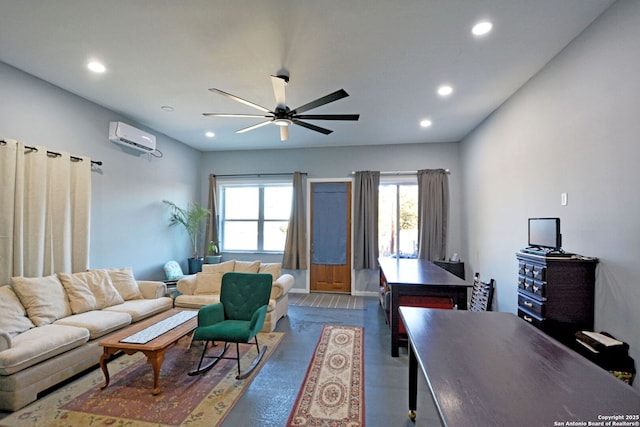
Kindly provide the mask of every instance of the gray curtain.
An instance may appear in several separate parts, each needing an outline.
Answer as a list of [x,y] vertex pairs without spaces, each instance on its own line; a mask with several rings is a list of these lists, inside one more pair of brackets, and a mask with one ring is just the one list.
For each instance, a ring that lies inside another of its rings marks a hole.
[[90,221],[91,206],[91,158],[78,156],[74,161],[68,152],[49,153],[46,147],[38,146],[26,147],[24,143],[13,140],[0,142],[0,286],[9,283],[12,276],[40,277],[59,272],[71,273],[86,270],[89,266]]
[[418,258],[426,260],[440,260],[446,258],[446,248],[449,206],[448,174],[443,168],[434,170],[418,170],[418,237],[419,241]]
[[293,193],[290,218],[289,220],[285,246],[283,257],[282,267],[286,269],[299,270],[307,270],[306,245],[306,227],[305,206],[302,175],[302,172],[294,172],[293,177]]
[[380,172],[374,171],[360,171],[355,173],[354,206],[354,269],[377,269],[379,252],[378,243],[378,199],[380,176]]
[[209,242],[214,241],[220,252],[221,250],[219,239],[218,220],[219,217],[217,205],[216,183],[216,179],[215,175],[211,174],[209,176],[209,193],[208,208],[211,213],[206,220],[206,230],[203,253],[207,256]]

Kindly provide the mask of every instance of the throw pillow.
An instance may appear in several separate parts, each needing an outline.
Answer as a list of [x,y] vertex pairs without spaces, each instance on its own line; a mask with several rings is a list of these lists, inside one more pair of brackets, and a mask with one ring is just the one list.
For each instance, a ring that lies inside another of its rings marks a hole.
[[6,333],[11,337],[19,334],[36,326],[33,323],[27,316],[25,309],[11,287],[7,285],[5,286],[0,286],[0,330]]
[[163,268],[167,280],[171,281],[180,279],[184,277],[183,271],[177,261],[173,260],[166,262]]
[[249,273],[258,273],[261,261],[236,261],[235,263],[234,272]]
[[226,272],[234,272],[235,260],[231,260],[217,264],[204,264],[202,272],[196,273],[196,287],[194,293],[195,295],[204,294],[219,294],[221,287],[222,277]]
[[97,308],[97,302],[92,290],[86,282],[79,277],[71,274],[63,273],[59,273],[58,277],[64,288],[68,297],[71,310],[73,314],[77,314],[98,309]]
[[36,278],[16,277],[12,277],[12,287],[25,309],[32,322],[37,326],[42,326],[71,315],[71,311],[64,288],[55,274],[49,276]]
[[271,274],[273,278],[273,281],[276,281],[281,275],[281,263],[264,263],[262,264],[261,264],[258,272],[261,273],[267,274]]
[[124,301],[114,286],[106,270],[89,270],[91,271],[81,272],[71,274],[61,273],[59,274],[61,282],[73,282],[78,287],[83,286],[78,283],[83,282],[91,292],[95,300],[95,309],[99,310],[104,308],[123,303]]
[[108,274],[110,277],[114,286],[124,301],[130,300],[143,299],[143,296],[135,279],[131,268],[127,267],[128,268],[114,269],[107,269]]

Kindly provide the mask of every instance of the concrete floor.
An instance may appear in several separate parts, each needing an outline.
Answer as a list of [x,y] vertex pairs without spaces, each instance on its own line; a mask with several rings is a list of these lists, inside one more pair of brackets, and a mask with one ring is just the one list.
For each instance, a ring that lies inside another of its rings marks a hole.
[[332,324],[364,327],[365,424],[369,427],[442,426],[424,378],[420,374],[417,419],[415,424],[408,419],[408,358],[406,349],[400,349],[400,356],[396,358],[390,357],[390,331],[376,297],[366,298],[365,310],[330,309],[289,306],[289,315],[278,322],[276,331],[285,332],[285,337],[223,423],[223,427],[284,426],[294,403],[324,324]]

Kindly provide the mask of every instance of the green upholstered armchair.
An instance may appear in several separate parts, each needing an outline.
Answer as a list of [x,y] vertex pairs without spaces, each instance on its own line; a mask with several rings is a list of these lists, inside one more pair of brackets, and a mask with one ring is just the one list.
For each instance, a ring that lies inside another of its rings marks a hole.
[[[259,348],[257,333],[263,328],[270,296],[273,278],[271,274],[259,274],[230,272],[223,275],[220,296],[220,303],[204,306],[198,311],[198,326],[194,332],[193,341],[205,341],[203,352],[196,370],[189,372],[189,375],[195,375],[208,371],[221,359],[237,359],[238,371],[237,379],[243,379],[250,375],[265,354],[267,347]],[[247,371],[241,374],[239,343],[250,344],[254,340],[258,354]],[[224,348],[215,356],[206,356],[209,342],[224,341]],[[224,357],[231,343],[236,343],[236,357]],[[201,365],[205,357],[214,359],[205,366]]]

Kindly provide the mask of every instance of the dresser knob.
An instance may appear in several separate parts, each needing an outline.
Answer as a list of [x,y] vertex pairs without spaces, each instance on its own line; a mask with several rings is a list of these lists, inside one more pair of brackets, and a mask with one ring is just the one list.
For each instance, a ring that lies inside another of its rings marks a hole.
[[532,306],[533,308],[533,303],[532,303],[528,301],[524,301],[523,304],[526,306],[531,308]]
[[525,316],[524,314],[523,319],[526,321],[530,323],[534,322],[532,321],[534,320],[530,317],[526,315]]

